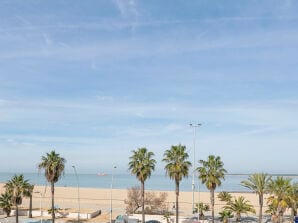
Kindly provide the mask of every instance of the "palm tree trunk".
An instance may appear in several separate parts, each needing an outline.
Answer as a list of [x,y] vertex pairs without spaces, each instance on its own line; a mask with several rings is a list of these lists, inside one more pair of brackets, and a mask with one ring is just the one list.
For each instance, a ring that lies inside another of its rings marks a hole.
[[283,221],[283,215],[282,211],[279,215],[279,222],[282,223]]
[[279,201],[277,210],[278,214],[278,222],[281,223],[283,222],[283,211],[281,203],[281,201]]
[[259,223],[262,223],[262,205],[260,205],[259,212]]
[[145,207],[144,203],[145,203],[144,199],[145,191],[144,193],[145,189],[144,183],[142,180],[141,184],[141,188],[142,200],[142,223],[145,223],[145,210],[144,205]]
[[280,213],[278,216],[278,222],[281,223],[283,222],[283,217]]
[[16,223],[20,222],[18,220],[18,214],[19,216],[18,209],[18,204],[16,204]]
[[30,195],[29,208],[29,218],[32,218],[32,194]]
[[54,200],[54,182],[51,182],[51,191],[52,205],[52,223],[55,223],[55,215]]
[[259,223],[262,223],[262,215],[263,201],[263,196],[261,193],[259,196]]
[[10,209],[6,211],[6,216],[7,218],[10,217],[11,209]]
[[210,192],[210,200],[211,204],[212,216],[212,223],[214,223],[214,189],[211,189]]
[[240,222],[241,220],[241,215],[242,214],[238,213],[236,215],[236,222]]
[[294,205],[292,209],[293,211],[293,215],[296,216],[297,214],[297,206],[294,202],[293,206]]
[[179,219],[179,213],[178,215],[179,211],[179,206],[178,208],[179,200],[179,181],[176,181],[176,223],[178,223]]
[[294,208],[292,206],[291,211],[291,219],[294,219],[294,215],[295,217],[294,212]]

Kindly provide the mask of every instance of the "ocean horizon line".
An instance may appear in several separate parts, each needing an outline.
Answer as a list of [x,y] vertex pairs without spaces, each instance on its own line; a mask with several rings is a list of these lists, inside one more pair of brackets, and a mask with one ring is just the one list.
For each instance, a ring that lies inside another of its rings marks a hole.
[[[297,173],[285,172],[278,173],[278,172],[258,171],[252,171],[254,172],[249,171],[245,172],[247,171],[235,172],[237,171],[233,172],[229,172],[224,175],[227,176],[248,176],[257,173],[265,173],[271,176],[283,176],[294,177],[298,177],[298,175]],[[40,171],[0,171],[0,174],[4,173],[5,174],[43,174],[43,172],[42,170]],[[110,175],[112,174],[108,171],[84,171],[77,174],[84,175],[92,175],[100,173],[104,173],[108,175]],[[133,175],[127,171],[122,171],[120,172],[114,172],[114,175],[123,175],[127,174],[128,175]],[[163,175],[167,176],[166,173],[159,171],[154,171],[151,176],[158,175]],[[72,171],[67,171],[69,172],[65,172],[65,174],[71,174],[75,175],[76,174]],[[190,173],[189,176],[192,176]]]
[[[140,185],[140,183],[135,176],[129,173],[121,174],[118,173],[97,175],[96,173],[89,174],[83,173],[79,173],[76,177],[75,173],[67,173],[61,177],[61,179],[54,185],[61,187],[77,187],[78,185],[82,188],[100,188],[107,189],[111,187],[112,179],[113,177],[113,189],[126,189]],[[225,179],[226,180],[222,180],[222,185],[217,188],[218,191],[238,192],[242,192],[249,191],[248,189],[241,185],[241,181],[248,179],[248,174],[226,174]],[[171,191],[175,189],[175,185],[172,179],[164,174],[154,174],[146,180],[146,189],[150,190]],[[42,172],[37,173],[23,173],[25,179],[28,179],[31,184],[43,186],[48,184],[48,183]],[[187,177],[182,180],[180,184],[180,191],[192,191],[192,176]],[[201,192],[208,191],[204,184],[200,182],[197,176],[195,178],[195,192]],[[16,173],[8,173],[0,172],[0,182],[4,183],[11,179],[11,177]],[[293,181],[298,181],[297,178],[293,178]],[[282,176],[277,174],[276,174],[276,176]],[[290,176],[289,174],[285,176]]]

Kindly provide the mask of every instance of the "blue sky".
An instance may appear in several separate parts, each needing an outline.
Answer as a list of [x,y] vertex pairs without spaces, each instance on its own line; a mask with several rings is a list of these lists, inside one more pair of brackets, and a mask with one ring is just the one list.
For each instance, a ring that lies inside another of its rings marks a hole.
[[188,126],[190,122],[203,124],[196,137],[197,159],[205,159],[210,154],[220,155],[228,172],[258,171],[294,173],[297,169],[298,121],[297,117],[298,107],[298,40],[298,1],[261,1],[159,0],[117,0],[83,1],[65,0],[61,1],[1,0],[0,6],[0,127],[1,171],[35,171],[41,156],[53,148],[67,159],[67,171],[71,171],[71,165],[76,165],[78,172],[89,172],[110,171],[113,165],[118,165],[118,171],[126,171],[128,160],[132,150],[144,146],[155,153],[158,164],[157,168],[161,173],[164,165],[161,161],[164,151],[174,145],[181,143],[187,146],[192,162],[192,129]]

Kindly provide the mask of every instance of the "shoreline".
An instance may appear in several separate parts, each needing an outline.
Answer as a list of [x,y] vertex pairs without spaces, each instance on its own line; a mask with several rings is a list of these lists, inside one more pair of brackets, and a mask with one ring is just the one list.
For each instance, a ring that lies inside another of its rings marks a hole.
[[[254,193],[245,188],[242,189],[244,190],[223,190],[223,189],[219,187],[215,192],[217,192],[218,193],[223,191],[231,193]],[[93,189],[104,190],[108,190],[110,189],[110,185],[109,187],[101,187],[79,186],[80,189]],[[174,191],[174,189],[172,190],[146,189],[146,185],[145,184],[145,189],[146,191],[157,192],[169,192]],[[67,185],[63,186],[59,185],[55,185],[55,188],[77,188],[77,186],[69,186]],[[34,184],[35,187],[50,187],[49,183],[45,184],[47,185],[38,184]],[[195,193],[209,193],[209,191],[204,188],[204,189],[199,191],[197,190],[196,189]],[[131,187],[124,188],[114,187],[113,186],[113,190],[127,190],[131,188]],[[180,190],[180,192],[186,192],[192,193],[192,191],[190,190]],[[1,185],[3,185],[7,182],[0,182],[0,188],[4,186]],[[133,185],[133,187],[136,186],[140,186],[140,184],[135,184],[137,185]],[[200,188],[201,190],[201,187]]]

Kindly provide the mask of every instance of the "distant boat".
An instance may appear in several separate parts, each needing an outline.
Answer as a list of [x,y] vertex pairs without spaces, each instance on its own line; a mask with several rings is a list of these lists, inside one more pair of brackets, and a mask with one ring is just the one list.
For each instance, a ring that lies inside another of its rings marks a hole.
[[97,173],[97,176],[107,176],[107,174],[105,173]]

